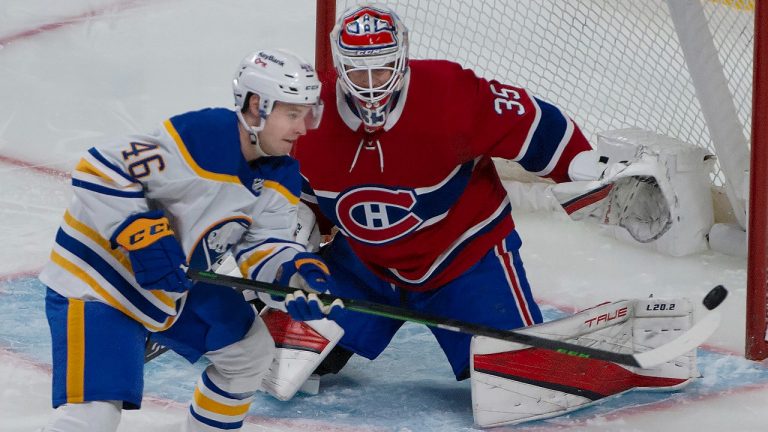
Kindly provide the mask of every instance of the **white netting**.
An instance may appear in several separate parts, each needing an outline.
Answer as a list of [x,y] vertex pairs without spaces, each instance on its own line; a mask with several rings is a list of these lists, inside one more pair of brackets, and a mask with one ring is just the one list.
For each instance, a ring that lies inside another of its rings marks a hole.
[[[716,153],[691,81],[666,2],[662,0],[539,0],[477,1],[446,0],[402,0],[379,2],[394,8],[411,32],[411,58],[448,58],[472,69],[479,75],[500,80],[527,88],[537,95],[561,106],[574,118],[592,141],[600,131],[636,126],[706,147],[711,153]],[[746,137],[750,135],[754,22],[753,3],[747,0],[703,1],[704,9]],[[337,1],[337,12],[341,12],[356,1]],[[712,182],[719,186],[725,181],[718,168]]]

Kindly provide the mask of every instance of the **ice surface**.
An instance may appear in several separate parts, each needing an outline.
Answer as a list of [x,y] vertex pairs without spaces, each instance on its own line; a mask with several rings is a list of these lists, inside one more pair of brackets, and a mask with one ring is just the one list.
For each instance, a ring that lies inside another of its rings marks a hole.
[[[83,150],[113,136],[150,129],[170,115],[207,106],[232,106],[231,80],[235,65],[246,52],[262,47],[285,47],[312,59],[314,1],[78,0],[47,2],[36,0],[4,0],[0,12],[0,203],[0,431],[36,431],[50,414],[50,345],[43,307],[43,287],[33,278],[48,256],[55,230],[69,198],[67,174]],[[630,393],[567,416],[502,430],[667,431],[765,430],[768,419],[768,370],[764,364],[743,359],[746,260],[709,252],[682,258],[671,258],[619,243],[600,234],[598,227],[570,222],[555,214],[515,214],[524,243],[521,253],[537,300],[543,304],[548,319],[605,301],[633,297],[685,295],[697,300],[716,284],[724,284],[732,294],[722,307],[725,322],[700,353],[701,380],[680,393]],[[301,395],[289,402],[278,402],[262,394],[255,400],[244,429],[250,431],[474,431],[468,382],[456,382],[438,346],[425,327],[407,324],[379,359],[371,362],[357,357],[337,376],[323,378],[318,396]],[[124,414],[120,430],[148,432],[179,430],[191,389],[204,364],[189,365],[171,352],[147,365],[144,408]]]

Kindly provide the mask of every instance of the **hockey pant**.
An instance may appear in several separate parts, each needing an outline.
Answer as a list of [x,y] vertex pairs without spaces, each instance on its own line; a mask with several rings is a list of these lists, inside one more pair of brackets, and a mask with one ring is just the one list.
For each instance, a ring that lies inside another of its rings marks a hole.
[[[354,254],[343,236],[338,234],[322,255],[330,269],[338,288],[332,295],[408,308],[420,312],[497,328],[512,329],[531,325],[542,321],[541,313],[532,296],[518,251],[522,241],[514,231],[496,245],[478,262],[463,274],[438,289],[426,292],[415,292],[403,290],[375,276]],[[344,330],[344,335],[339,342],[340,346],[369,359],[374,359],[384,350],[403,323],[402,321],[345,310],[341,310],[336,321]],[[457,379],[468,378],[471,335],[434,328],[430,328],[446,356]]]
[[[180,317],[172,327],[153,336],[158,342],[171,348],[193,363],[203,354],[212,362],[198,381],[188,419],[188,430],[200,431],[223,430],[236,430],[240,427],[256,390],[274,355],[274,345],[264,325],[240,294],[229,288],[197,283],[190,291]],[[104,303],[66,298],[49,289],[46,298],[46,311],[52,335],[53,347],[53,406],[63,408],[54,414],[49,430],[56,430],[56,418],[70,419],[90,410],[67,410],[67,405],[111,400],[119,409],[139,409],[143,390],[144,342],[148,333],[144,327],[121,312]]]

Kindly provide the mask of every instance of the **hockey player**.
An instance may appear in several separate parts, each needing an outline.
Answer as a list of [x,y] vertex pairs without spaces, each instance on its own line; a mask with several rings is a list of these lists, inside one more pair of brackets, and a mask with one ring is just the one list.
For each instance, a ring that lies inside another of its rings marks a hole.
[[[507,330],[541,324],[543,318],[529,287],[519,252],[522,243],[512,220],[510,202],[491,161],[492,156],[513,160],[529,171],[557,182],[569,182],[582,160],[592,149],[577,125],[556,106],[535,97],[522,88],[482,78],[450,61],[408,59],[408,31],[395,13],[382,5],[360,5],[343,12],[330,35],[336,73],[324,77],[322,98],[328,108],[321,128],[310,132],[294,150],[305,178],[301,196],[315,211],[324,231],[333,224],[339,232],[322,253],[336,283],[331,294],[410,308],[427,313]],[[617,365],[605,362],[587,363],[582,359],[556,354],[554,359],[514,354],[524,348],[486,339],[471,340],[471,336],[433,328],[432,332],[442,348],[458,381],[472,376],[476,423],[487,426],[557,415],[604,397],[636,387],[671,388],[685,383],[695,371],[690,362],[659,371],[627,371],[627,375],[602,373]],[[354,352],[372,360],[382,352],[403,322],[335,309],[331,317],[341,328],[324,328],[329,343],[343,334],[330,356],[327,345],[317,351],[313,363],[306,359],[302,374],[293,367],[273,367],[265,382],[268,391],[286,400],[327,354],[317,373],[338,371]],[[605,339],[604,345],[617,349],[632,348],[631,334],[644,332],[632,310],[646,307],[631,301],[617,313],[607,305],[598,311],[612,317],[584,330],[580,314],[552,332],[564,338]],[[287,308],[294,319],[307,320],[314,331],[325,314],[316,302],[299,294],[287,300]],[[677,307],[680,316],[649,313],[655,336],[668,326],[679,330],[688,326],[691,308]],[[279,352],[277,358],[296,365],[295,356]],[[475,356],[485,362],[483,368],[471,368]],[[604,379],[622,385],[610,386],[597,385]],[[502,382],[490,382],[483,377],[490,374]],[[311,229],[310,218],[302,223],[302,229]],[[291,331],[314,333],[294,325]],[[547,366],[570,362],[571,368]],[[653,377],[639,382],[632,377]]]
[[310,64],[284,50],[260,50],[245,57],[239,65],[233,83],[236,110],[210,108],[170,117],[154,134],[134,135],[88,150],[72,173],[73,198],[56,237],[50,260],[39,277],[47,288],[46,311],[51,330],[53,353],[53,416],[45,431],[116,431],[123,409],[139,409],[142,400],[144,344],[148,334],[192,362],[204,355],[211,361],[198,381],[185,424],[188,431],[239,430],[252,400],[274,355],[274,343],[264,324],[240,295],[232,289],[191,282],[185,277],[186,266],[207,270],[227,251],[235,255],[242,274],[258,280],[287,282],[298,277],[315,290],[325,290],[330,281],[321,262],[292,240],[301,181],[297,162],[287,155],[299,137],[318,125],[321,116],[320,83]]

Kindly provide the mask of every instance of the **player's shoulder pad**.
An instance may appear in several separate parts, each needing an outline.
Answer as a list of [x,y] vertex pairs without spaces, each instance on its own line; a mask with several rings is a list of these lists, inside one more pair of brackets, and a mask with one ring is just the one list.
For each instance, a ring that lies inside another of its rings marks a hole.
[[302,179],[299,169],[299,162],[295,159],[288,156],[279,156],[277,157],[267,157],[258,159],[255,163],[254,166],[258,172],[258,176],[264,180],[273,181],[278,183],[287,189],[296,197],[300,196],[301,191]]
[[237,118],[235,112],[225,108],[207,108],[201,110],[188,112],[171,117],[164,125],[167,132],[171,134],[183,156],[189,157],[204,170],[219,174],[237,175],[242,159]]

